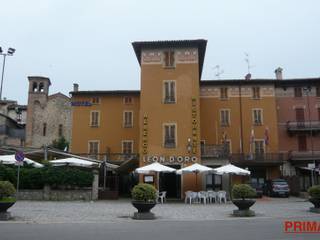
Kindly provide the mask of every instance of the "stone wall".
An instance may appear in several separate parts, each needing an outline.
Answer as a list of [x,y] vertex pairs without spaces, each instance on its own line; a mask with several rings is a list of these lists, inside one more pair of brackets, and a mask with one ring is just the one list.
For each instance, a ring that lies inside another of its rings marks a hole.
[[34,190],[23,189],[19,191],[18,199],[21,200],[34,200],[61,201],[67,201],[80,200],[91,201],[92,199],[92,189],[90,188],[75,190],[53,190],[49,188],[51,187],[45,187],[44,189]]

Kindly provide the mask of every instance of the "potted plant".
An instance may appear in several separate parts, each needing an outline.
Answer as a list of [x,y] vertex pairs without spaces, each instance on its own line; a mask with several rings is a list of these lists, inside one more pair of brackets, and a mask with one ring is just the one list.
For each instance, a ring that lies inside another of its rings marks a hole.
[[237,184],[233,186],[232,191],[232,201],[238,208],[238,210],[234,210],[233,214],[236,216],[253,216],[255,215],[254,211],[250,210],[250,207],[257,201],[251,198],[257,197],[256,196],[256,191],[250,185],[246,184]]
[[140,183],[133,188],[132,193],[132,205],[139,211],[134,214],[134,219],[155,219],[154,214],[149,211],[156,205],[156,190],[153,185],[142,183]]
[[308,189],[308,192],[310,196],[309,201],[315,206],[311,208],[310,207],[310,211],[318,213],[320,213],[320,185],[316,185],[311,187]]
[[14,197],[15,191],[13,184],[8,181],[0,181],[0,220],[6,220],[10,218],[10,214],[6,211],[16,202],[16,198]]

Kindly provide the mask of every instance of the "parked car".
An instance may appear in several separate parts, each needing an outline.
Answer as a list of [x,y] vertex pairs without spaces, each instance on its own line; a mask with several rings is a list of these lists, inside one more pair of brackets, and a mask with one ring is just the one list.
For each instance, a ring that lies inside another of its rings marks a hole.
[[256,182],[250,182],[249,185],[256,190],[256,194],[257,198],[261,198],[263,194],[263,184],[260,184]]
[[286,180],[282,179],[274,179],[272,180],[267,180],[264,187],[264,194],[270,196],[277,196],[281,197],[281,196],[285,197],[289,197],[289,193],[290,191],[289,186]]

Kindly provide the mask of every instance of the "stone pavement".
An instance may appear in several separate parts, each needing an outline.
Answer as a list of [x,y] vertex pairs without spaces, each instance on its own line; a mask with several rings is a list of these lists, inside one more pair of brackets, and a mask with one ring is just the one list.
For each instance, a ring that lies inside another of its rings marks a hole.
[[[129,199],[116,200],[89,202],[72,201],[68,202],[32,201],[19,201],[10,209],[11,213],[14,218],[11,222],[26,222],[43,224],[52,223],[84,223],[88,222],[92,223],[97,222],[133,222],[131,218],[136,210],[132,206]],[[236,208],[232,203],[222,204],[194,204],[190,205],[179,202],[180,203],[172,203],[158,204],[152,211],[157,215],[157,221],[197,221],[220,220],[231,220],[236,218],[230,216],[232,212]],[[255,218],[305,218],[319,216],[315,213],[312,213],[307,210],[313,205],[304,199],[291,197],[289,199],[283,198],[269,198],[265,197],[261,199],[258,199],[256,204],[252,208],[257,214]]]

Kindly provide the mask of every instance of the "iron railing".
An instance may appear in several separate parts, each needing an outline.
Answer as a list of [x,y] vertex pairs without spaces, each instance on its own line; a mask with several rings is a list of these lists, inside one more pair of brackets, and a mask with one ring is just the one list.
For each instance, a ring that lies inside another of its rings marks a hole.
[[298,160],[303,161],[303,160],[307,161],[310,160],[316,160],[320,159],[320,151],[290,151],[288,154],[289,159],[292,160]]
[[223,159],[228,158],[228,151],[227,151],[225,146],[223,145],[201,145],[201,156],[202,158],[206,158]]
[[320,121],[288,121],[287,124],[287,130],[290,131],[294,131],[298,132],[303,131],[320,131]]
[[240,154],[230,154],[230,162],[238,163],[240,162],[244,162],[263,163],[281,163],[287,160],[287,154],[281,153],[273,153],[253,154],[244,154],[238,153]]

